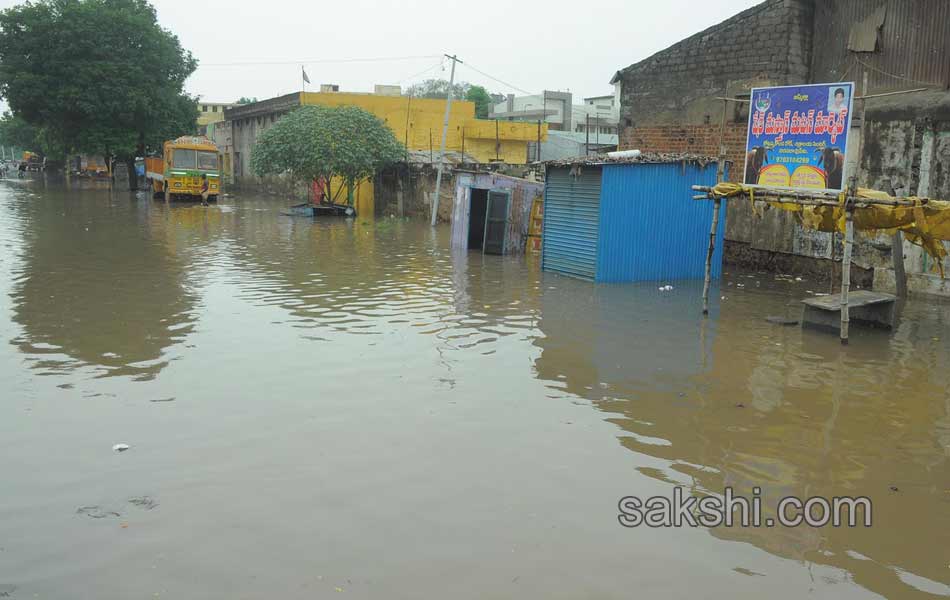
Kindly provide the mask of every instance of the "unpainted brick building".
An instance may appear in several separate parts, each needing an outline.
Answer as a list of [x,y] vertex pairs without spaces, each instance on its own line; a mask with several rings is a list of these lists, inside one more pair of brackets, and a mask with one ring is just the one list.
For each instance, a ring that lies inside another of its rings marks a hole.
[[[726,101],[722,98],[748,99],[751,87],[855,80],[858,95],[920,89],[913,93],[866,99],[866,125],[858,119],[860,101],[855,101],[849,172],[857,170],[858,184],[900,195],[919,195],[950,200],[950,45],[950,3],[943,0],[767,0],[616,73],[613,80],[621,83],[621,148],[665,152],[691,152],[712,156],[720,154],[720,130],[731,181],[736,181],[742,174],[749,104]],[[726,230],[726,261],[822,278],[837,278],[832,262],[841,256],[840,237],[801,228],[789,213],[768,210],[763,218],[753,217],[747,203],[735,202],[729,205]],[[893,286],[890,245],[880,236],[859,235],[855,253],[855,276],[860,285]],[[950,288],[950,282],[936,277],[933,261],[915,246],[904,245],[911,290],[935,292]],[[860,134],[866,134],[860,164],[856,150]],[[950,260],[943,266],[950,274]]]

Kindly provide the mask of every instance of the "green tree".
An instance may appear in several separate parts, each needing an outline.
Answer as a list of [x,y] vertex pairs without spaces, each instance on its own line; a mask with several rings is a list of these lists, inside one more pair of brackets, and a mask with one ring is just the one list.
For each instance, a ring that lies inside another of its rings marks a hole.
[[384,166],[397,162],[404,156],[405,149],[385,123],[373,114],[354,106],[331,107],[317,106],[302,106],[285,115],[258,137],[251,156],[251,167],[255,174],[262,177],[269,174],[287,174],[292,182],[325,179],[330,182],[333,177],[341,177],[347,190],[347,204],[353,205],[355,184],[371,176]]
[[491,110],[492,104],[492,98],[486,89],[483,86],[473,85],[468,88],[464,99],[475,103],[475,112],[477,118],[487,118]]
[[257,97],[246,97],[242,96],[239,100],[235,103],[239,105],[244,105],[258,102]]
[[45,149],[42,148],[41,133],[39,129],[29,124],[21,118],[6,111],[0,118],[0,144],[6,148],[13,146],[19,149],[45,153]]
[[[449,81],[442,79],[430,79],[420,83],[414,84],[407,89],[406,95],[419,98],[447,98],[449,87]],[[454,99],[464,98],[471,86],[465,82],[457,82],[452,87]]]
[[[50,147],[56,147],[64,158],[75,152],[99,153],[124,160],[133,173],[135,156],[160,145],[163,139],[196,131],[197,108],[194,100],[183,92],[184,82],[197,66],[195,58],[180,46],[178,38],[158,24],[154,8],[145,0],[41,0],[18,5],[0,12],[0,91],[14,114],[43,131]],[[136,189],[136,178],[130,177],[131,188]]]

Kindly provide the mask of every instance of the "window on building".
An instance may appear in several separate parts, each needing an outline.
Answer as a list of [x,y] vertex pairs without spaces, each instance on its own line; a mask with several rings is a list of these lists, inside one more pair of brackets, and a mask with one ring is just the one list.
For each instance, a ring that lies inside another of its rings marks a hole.
[[212,112],[218,112],[218,105],[213,105],[212,108]]
[[208,106],[206,105],[202,105],[202,112],[207,112],[208,110]]

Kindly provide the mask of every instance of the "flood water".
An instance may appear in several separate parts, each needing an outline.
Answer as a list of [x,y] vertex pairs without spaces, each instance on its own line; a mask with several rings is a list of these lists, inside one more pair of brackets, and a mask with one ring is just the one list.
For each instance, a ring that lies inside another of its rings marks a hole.
[[[726,269],[710,319],[700,318],[700,282],[671,282],[673,291],[660,292],[657,283],[598,286],[542,272],[536,259],[451,252],[448,228],[392,219],[312,220],[280,216],[281,199],[239,196],[209,208],[158,202],[88,185],[70,192],[53,184],[0,181],[0,547],[0,598],[42,598],[407,598],[925,598],[950,594],[950,306],[911,300],[894,332],[853,330],[851,346],[842,349],[835,335],[766,323],[819,285]],[[867,496],[874,502],[872,527],[624,528],[617,522],[620,497],[671,496],[676,485],[698,495],[760,491],[766,513],[784,496]]]

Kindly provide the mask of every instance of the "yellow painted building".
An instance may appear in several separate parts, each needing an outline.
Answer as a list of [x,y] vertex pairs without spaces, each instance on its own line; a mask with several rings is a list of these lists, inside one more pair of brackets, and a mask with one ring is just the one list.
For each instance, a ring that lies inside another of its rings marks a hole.
[[[375,115],[388,124],[397,139],[413,151],[431,151],[434,160],[438,158],[446,103],[444,99],[411,98],[407,96],[365,93],[329,92],[300,92],[231,108],[224,115],[230,126],[230,153],[233,180],[237,182],[250,175],[250,157],[258,135],[270,127],[284,114],[302,105],[343,106],[357,106]],[[446,143],[446,151],[461,153],[483,163],[498,161],[511,164],[525,164],[528,160],[528,144],[547,140],[547,124],[476,119],[474,102],[454,100],[452,104]],[[374,205],[373,181],[365,181],[359,185],[355,202],[358,213],[372,216]],[[337,190],[338,182],[331,182],[333,189]],[[221,148],[223,142],[216,139]]]
[[[358,93],[329,92],[325,93],[300,93],[302,105],[357,106],[383,119],[393,131],[397,139],[402,142],[411,150],[439,151],[445,110],[445,100]],[[485,120],[475,118],[475,103],[463,100],[453,100],[446,142],[446,150],[457,152],[463,151],[481,162],[499,161],[512,164],[525,164],[528,156],[527,145],[538,140],[539,128],[537,124],[520,122]],[[547,123],[540,126],[541,141],[547,140]]]
[[198,109],[199,113],[197,122],[199,126],[204,126],[213,123],[225,120],[224,111],[236,105],[232,103],[198,102]]

